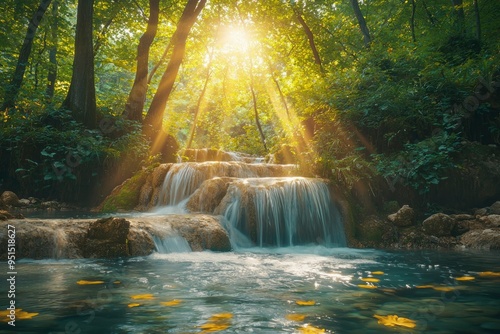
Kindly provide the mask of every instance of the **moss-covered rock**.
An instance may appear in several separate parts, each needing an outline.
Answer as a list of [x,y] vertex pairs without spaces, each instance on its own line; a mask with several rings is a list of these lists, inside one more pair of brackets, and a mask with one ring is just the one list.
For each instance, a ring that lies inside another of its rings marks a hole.
[[97,209],[100,212],[108,212],[131,211],[138,205],[141,191],[141,189],[145,183],[150,171],[148,170],[142,170],[132,177],[133,178],[128,179],[114,189],[110,195],[105,199]]

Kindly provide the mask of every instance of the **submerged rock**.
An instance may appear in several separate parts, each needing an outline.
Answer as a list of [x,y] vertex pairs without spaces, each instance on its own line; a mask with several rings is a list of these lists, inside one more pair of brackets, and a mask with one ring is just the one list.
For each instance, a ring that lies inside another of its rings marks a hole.
[[130,222],[122,218],[108,218],[106,219],[100,219],[90,224],[87,234],[85,247],[84,250],[84,257],[89,258],[109,258],[125,256],[129,256],[130,254],[128,247],[128,236],[130,228]]

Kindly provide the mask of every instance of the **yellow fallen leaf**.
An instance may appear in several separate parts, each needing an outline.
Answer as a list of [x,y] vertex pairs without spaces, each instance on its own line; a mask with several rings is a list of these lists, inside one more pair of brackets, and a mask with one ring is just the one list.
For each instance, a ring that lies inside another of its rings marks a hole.
[[284,317],[288,320],[292,321],[301,322],[305,320],[306,316],[302,314],[288,314]]
[[141,305],[138,303],[129,303],[128,306],[130,308],[137,307]]
[[500,272],[495,272],[488,271],[484,272],[480,272],[479,275],[479,276],[484,277],[500,277]]
[[475,279],[475,277],[471,276],[464,276],[460,277],[456,277],[455,280],[460,281],[470,281]]
[[308,325],[307,324],[299,328],[299,332],[303,333],[304,334],[314,334],[325,333],[327,332],[323,329],[322,329]]
[[375,289],[378,287],[374,285],[362,284],[358,284],[360,285],[356,285],[360,288],[369,289]]
[[77,284],[80,285],[93,285],[104,284],[105,282],[100,280],[98,281],[79,280],[78,282],[77,280]]
[[416,286],[416,288],[421,289],[433,289],[437,291],[441,291],[445,292],[454,291],[454,289],[453,287],[445,286],[424,285],[420,285],[422,286]]
[[[25,320],[30,319],[35,316],[39,315],[39,313],[31,313],[24,311],[21,310],[23,309],[15,309],[15,312],[16,320]],[[1,317],[0,321],[4,322],[8,322],[12,320],[7,316],[11,314],[9,310],[2,310],[4,311],[0,311],[0,317]]]
[[372,275],[384,275],[384,272],[382,271],[375,271],[370,273],[374,274]]
[[203,332],[210,332],[221,331],[226,329],[229,328],[229,324],[223,323],[206,323],[200,326],[200,328],[203,329]]
[[122,283],[118,280],[117,280],[112,283],[116,284],[120,284]]
[[296,303],[297,305],[304,306],[312,306],[316,304],[316,302],[312,300],[304,301],[306,300],[297,300]]
[[140,299],[148,300],[153,299],[154,299],[154,298],[153,294],[140,294],[136,295],[132,295],[131,298],[135,300]]
[[361,278],[361,280],[365,282],[369,282],[373,283],[380,282],[380,279],[371,277],[366,277],[368,278]]
[[416,325],[415,321],[407,318],[399,317],[396,315],[390,315],[384,316],[378,315],[374,315],[374,317],[378,319],[378,323],[389,327],[400,326],[409,328],[413,328],[417,326]]
[[159,303],[164,306],[176,306],[180,304],[181,302],[181,300],[175,299],[170,301],[164,302]]
[[230,319],[234,316],[233,315],[232,313],[218,313],[220,314],[215,314],[209,319],[213,321],[217,320]]

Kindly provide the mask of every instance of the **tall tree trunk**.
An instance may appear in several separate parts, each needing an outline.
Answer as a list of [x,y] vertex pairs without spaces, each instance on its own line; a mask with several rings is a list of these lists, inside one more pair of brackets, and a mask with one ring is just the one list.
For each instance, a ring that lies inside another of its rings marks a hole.
[[153,98],[149,109],[144,121],[143,131],[151,139],[155,142],[162,129],[162,124],[164,112],[166,105],[173,88],[178,72],[180,66],[184,57],[186,46],[186,41],[190,31],[202,9],[203,9],[207,0],[188,0],[185,8],[177,25],[173,50],[171,58],[163,75],[160,81],[158,89]]
[[7,87],[3,104],[0,110],[6,110],[14,107],[24,78],[24,76],[33,45],[33,41],[40,22],[51,2],[51,0],[41,0],[40,4],[30,20],[28,26],[25,38],[19,53],[18,61],[11,81]]
[[410,19],[410,25],[412,37],[413,42],[416,42],[415,25],[415,20],[416,4],[415,0],[411,0],[412,11]]
[[358,0],[351,0],[351,5],[353,9],[362,33],[364,38],[364,43],[366,48],[369,48],[372,40],[370,35],[369,30],[364,17],[359,6]]
[[266,140],[260,121],[259,113],[258,112],[257,99],[254,87],[253,65],[252,59],[250,57],[250,86],[252,98],[254,113],[256,123],[265,152],[267,153],[268,151]]
[[195,108],[195,112],[192,125],[190,130],[188,142],[186,146],[186,149],[190,149],[196,132],[197,122],[201,105],[202,102],[206,92],[211,75],[211,58],[210,61],[207,67],[205,82],[199,97]]
[[433,26],[434,24],[435,26],[436,20],[428,8],[426,4],[425,0],[422,0],[423,6],[427,16],[428,16],[429,20]]
[[57,56],[58,34],[58,1],[54,1],[52,5],[52,20],[50,29],[51,31],[51,46],[49,50],[49,65],[47,79],[46,96],[48,102],[51,102],[54,95],[55,89],[55,85],[57,77]]
[[93,30],[93,4],[94,0],[78,0],[76,32],[75,39],[75,52],[72,77],[70,87],[66,98],[62,105],[65,108],[71,110],[74,118],[89,128],[95,128],[97,121],[96,98],[95,92],[94,69],[94,61],[93,40],[92,36]]
[[456,20],[455,18],[456,29],[460,35],[464,35],[466,31],[465,26],[465,12],[463,6],[463,0],[452,0],[453,5],[455,10]]
[[159,19],[159,4],[160,0],[149,0],[150,13],[147,28],[145,32],[140,39],[137,51],[137,66],[135,79],[126,104],[125,106],[124,115],[127,119],[142,122],[142,114],[144,107],[148,86],[148,68],[150,47],[156,35]]
[[324,72],[324,70],[320,56],[314,40],[314,35],[302,16],[300,12],[298,10],[294,9],[295,14],[297,19],[301,25],[306,35],[315,60],[315,62],[320,68],[321,72]]
[[478,41],[481,41],[481,34],[482,36],[481,28],[480,13],[479,9],[478,0],[474,0],[475,19],[476,23],[476,37]]

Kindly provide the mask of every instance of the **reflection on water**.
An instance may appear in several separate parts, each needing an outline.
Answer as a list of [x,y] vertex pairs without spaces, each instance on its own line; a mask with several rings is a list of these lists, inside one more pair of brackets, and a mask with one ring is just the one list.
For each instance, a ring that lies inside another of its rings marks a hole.
[[[250,249],[229,253],[195,252],[155,254],[148,257],[118,260],[80,260],[20,261],[17,266],[16,305],[25,311],[40,313],[29,320],[16,321],[16,332],[23,333],[203,333],[219,331],[225,333],[301,333],[305,325],[311,328],[323,329],[328,333],[500,333],[500,277],[493,275],[481,275],[482,272],[500,273],[499,253],[431,252],[386,252],[370,250],[330,249],[317,246],[273,249]],[[416,325],[414,329],[400,326],[390,327],[379,324],[374,315],[395,315],[413,320]],[[101,284],[77,284],[82,279],[90,282],[105,281]],[[0,332],[12,328],[1,322]],[[7,291],[6,282],[2,280],[1,291]],[[455,279],[469,276],[475,279],[459,280]],[[6,307],[6,300],[2,297],[2,308]]]

